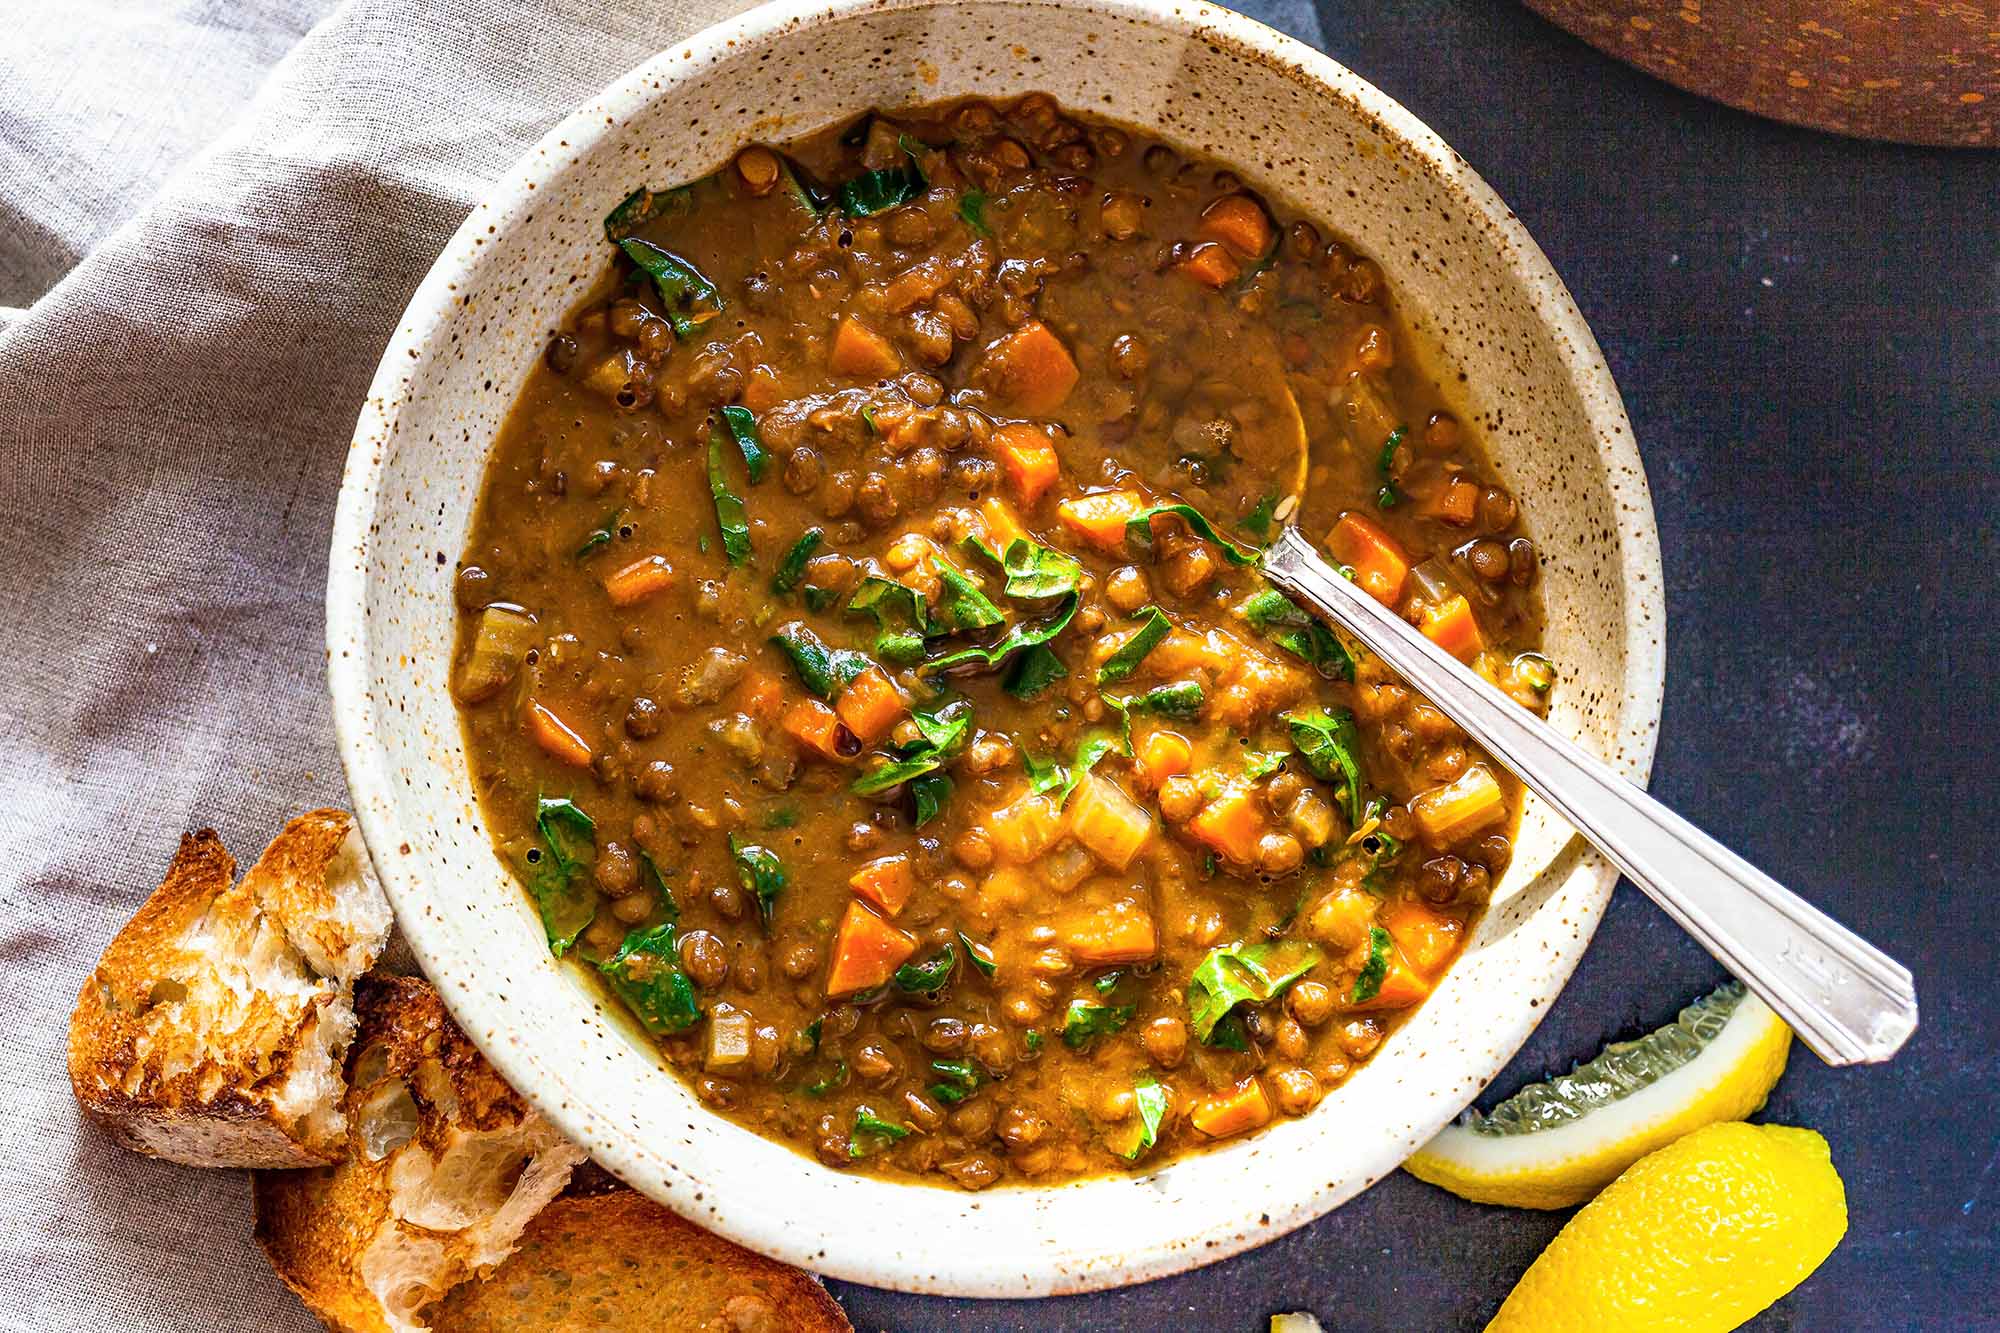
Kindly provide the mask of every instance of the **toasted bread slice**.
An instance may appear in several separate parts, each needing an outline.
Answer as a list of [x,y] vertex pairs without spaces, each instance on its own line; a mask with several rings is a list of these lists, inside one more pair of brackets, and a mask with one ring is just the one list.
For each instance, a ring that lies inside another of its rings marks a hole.
[[559,1198],[529,1224],[514,1255],[482,1281],[466,1283],[448,1294],[432,1313],[434,1333],[639,1333],[652,1330],[702,1333],[851,1333],[851,1324],[820,1282],[809,1274],[762,1257],[706,1231],[631,1190],[622,1188],[608,1194]]
[[560,1193],[583,1155],[508,1087],[451,1020],[435,990],[417,978],[370,976],[356,988],[359,1028],[348,1063],[346,1158],[340,1165],[309,1171],[260,1171],[255,1178],[256,1236],[279,1275],[318,1317],[340,1333],[415,1333],[426,1328],[423,1312],[450,1288],[506,1259],[529,1220]]
[[354,1026],[352,986],[381,950],[393,920],[349,814],[319,809],[292,820],[238,884],[233,861],[212,829],[185,836],[163,883],[112,941],[81,990],[69,1027],[68,1064],[76,1099],[122,1144],[142,1153],[196,1166],[298,1167],[334,1160],[344,1145],[340,1069]]

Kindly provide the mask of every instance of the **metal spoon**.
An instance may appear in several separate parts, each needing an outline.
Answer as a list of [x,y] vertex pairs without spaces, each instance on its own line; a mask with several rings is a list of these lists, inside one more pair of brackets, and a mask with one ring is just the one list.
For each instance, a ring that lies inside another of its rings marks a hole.
[[1789,1024],[1810,1049],[1831,1065],[1880,1062],[1895,1054],[1918,1024],[1918,1010],[1910,971],[1648,796],[1424,637],[1383,604],[1337,572],[1292,525],[1287,525],[1263,555],[1263,574],[1291,597],[1345,628],[1545,800]]

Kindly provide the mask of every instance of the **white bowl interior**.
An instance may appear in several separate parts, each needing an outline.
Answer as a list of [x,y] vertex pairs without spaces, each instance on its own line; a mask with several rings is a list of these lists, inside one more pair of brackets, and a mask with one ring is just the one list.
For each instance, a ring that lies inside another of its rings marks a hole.
[[1649,766],[1660,691],[1660,582],[1650,503],[1615,388],[1568,296],[1519,226],[1466,166],[1399,107],[1322,56],[1227,11],[1093,1],[1062,5],[1001,2],[850,4],[812,10],[767,7],[659,57],[571,117],[510,174],[452,241],[400,324],[361,422],[342,493],[329,592],[329,656],[342,749],[365,834],[417,956],[478,1045],[565,1130],[627,1181],[724,1235],[781,1258],[861,1283],[964,1295],[1024,1296],[1133,1282],[1218,1259],[1312,1219],[1385,1174],[1477,1093],[1532,1030],[1593,932],[1614,876],[1537,802],[1531,802],[1512,867],[1463,960],[1374,1060],[1309,1116],[1145,1176],[971,1195],[839,1174],[711,1115],[551,957],[523,894],[492,852],[470,781],[447,682],[452,636],[451,562],[461,552],[489,443],[555,323],[609,261],[598,219],[637,184],[667,185],[713,171],[747,140],[784,138],[878,105],[1047,90],[1068,106],[1145,126],[1237,165],[1254,185],[1319,219],[1384,264],[1404,316],[1466,380],[1446,376],[1448,397],[1480,426],[1543,551],[1549,651],[1562,670],[1552,721],[1639,779]]

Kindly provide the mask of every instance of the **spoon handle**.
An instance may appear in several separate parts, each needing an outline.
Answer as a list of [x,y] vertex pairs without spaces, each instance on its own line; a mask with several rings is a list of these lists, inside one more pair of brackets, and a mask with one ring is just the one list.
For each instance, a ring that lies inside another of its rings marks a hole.
[[1302,603],[1342,625],[1553,807],[1710,952],[1770,1005],[1814,1052],[1831,1065],[1880,1062],[1895,1054],[1915,1028],[1919,1014],[1910,972],[1615,773],[1417,632],[1395,613],[1335,571],[1294,527],[1287,526],[1265,554],[1263,569],[1270,581]]

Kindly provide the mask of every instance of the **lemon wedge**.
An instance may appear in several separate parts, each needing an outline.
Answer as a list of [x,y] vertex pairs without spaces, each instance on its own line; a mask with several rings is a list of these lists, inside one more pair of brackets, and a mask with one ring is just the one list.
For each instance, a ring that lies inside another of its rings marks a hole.
[[1844,1189],[1824,1138],[1808,1129],[1720,1122],[1705,1126],[1633,1164],[1567,1223],[1505,1300],[1486,1333],[1566,1333],[1613,1329],[1623,1333],[1720,1333],[1735,1328],[1796,1287],[1832,1252],[1848,1225]]
[[1554,1210],[1587,1201],[1638,1159],[1705,1125],[1744,1118],[1761,1107],[1785,1067],[1792,1033],[1767,1005],[1734,980],[1683,1009],[1675,1021],[1637,1040],[1612,1044],[1570,1074],[1528,1086],[1484,1116],[1469,1110],[1404,1164],[1410,1174],[1475,1202]]

